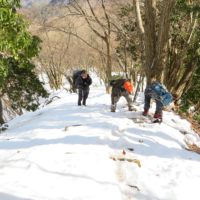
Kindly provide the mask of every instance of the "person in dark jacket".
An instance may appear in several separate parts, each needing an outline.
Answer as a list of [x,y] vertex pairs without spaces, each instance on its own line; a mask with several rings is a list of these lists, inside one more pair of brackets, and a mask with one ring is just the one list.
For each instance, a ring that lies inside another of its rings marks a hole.
[[79,89],[78,90],[78,105],[81,106],[81,103],[83,99],[83,105],[86,106],[86,101],[88,97],[90,88],[88,87],[92,84],[92,80],[88,73],[87,72],[86,70],[82,70],[80,75],[76,80],[75,84],[75,88]]
[[[131,83],[126,80],[128,79],[120,79],[122,80],[118,80],[115,84],[113,81],[113,83],[111,82],[110,86],[112,86],[111,103],[112,103],[111,106],[111,112],[115,112],[117,104],[117,103],[121,97],[122,96],[126,98],[124,99],[126,99],[128,103],[129,111],[136,111],[136,109],[135,109],[133,104],[132,97],[129,91],[125,88],[127,84],[124,83],[129,83],[129,84]],[[131,84],[130,86],[132,87]]]

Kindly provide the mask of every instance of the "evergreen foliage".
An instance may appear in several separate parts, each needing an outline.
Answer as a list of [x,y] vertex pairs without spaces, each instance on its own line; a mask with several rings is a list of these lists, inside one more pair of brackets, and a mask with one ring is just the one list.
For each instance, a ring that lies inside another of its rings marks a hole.
[[[24,19],[22,14],[17,14],[17,8],[21,8],[20,1],[21,0],[12,0],[14,1],[6,0],[0,0],[0,19],[1,17],[0,24],[0,53],[7,57],[14,57],[15,59],[19,59],[19,54],[23,54],[27,49],[30,45],[32,41],[31,35],[27,30],[29,24]],[[8,66],[4,63],[2,59],[0,59],[0,87],[2,87],[5,79],[9,72],[8,70]],[[31,52],[32,56],[33,57],[36,52],[36,51]],[[29,52],[29,59],[30,57],[30,50]]]
[[[35,67],[31,60],[33,57],[38,56],[40,49],[41,49],[40,44],[42,41],[39,37],[31,35],[27,30],[29,24],[23,19],[23,15],[17,13],[16,8],[21,8],[19,0],[14,0],[10,2],[9,0],[0,0],[0,63],[0,101],[4,98],[9,101],[13,110],[22,109],[35,111],[38,107],[38,104],[35,103],[35,96],[40,97],[47,98],[49,95],[43,86],[45,84],[41,82],[37,76],[34,71]],[[1,105],[0,116],[0,123],[3,124],[3,111]],[[2,106],[2,101],[0,103]]]
[[[200,111],[198,106],[197,106],[199,102],[200,102],[200,59],[199,57],[198,63],[198,67],[197,67],[195,72],[192,77],[192,81],[190,87],[184,95],[182,96],[181,101],[181,106],[179,112],[182,113],[184,112],[185,113],[189,114],[188,111],[192,106],[193,108],[193,110],[192,110],[194,114],[194,119],[198,121],[199,125],[200,123]],[[193,105],[195,105],[196,107],[193,107]]]

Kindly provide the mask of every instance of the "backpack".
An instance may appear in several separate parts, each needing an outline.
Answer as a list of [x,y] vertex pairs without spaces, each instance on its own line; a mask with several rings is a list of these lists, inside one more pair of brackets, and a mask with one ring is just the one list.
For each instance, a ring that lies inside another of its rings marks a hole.
[[126,79],[122,76],[120,75],[113,75],[115,76],[111,76],[108,81],[110,87],[111,87],[120,80]]
[[77,70],[79,69],[73,71],[73,78],[72,76],[73,80],[73,81],[74,86],[77,79],[81,74],[81,70]]
[[151,85],[147,87],[145,91],[145,95],[149,95],[152,98],[159,101],[165,106],[166,106],[171,103],[173,99],[172,94],[168,92],[167,88],[162,84],[159,82],[161,81],[157,81],[155,82]]

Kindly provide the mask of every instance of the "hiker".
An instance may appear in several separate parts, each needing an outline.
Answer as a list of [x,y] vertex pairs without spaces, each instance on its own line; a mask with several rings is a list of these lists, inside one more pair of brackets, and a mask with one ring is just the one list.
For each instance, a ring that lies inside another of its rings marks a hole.
[[129,80],[119,75],[114,75],[116,76],[112,76],[109,80],[109,86],[112,87],[111,102],[111,112],[115,112],[117,104],[122,95],[126,99],[128,103],[129,111],[136,111],[136,110],[133,105],[132,97],[130,93],[133,91],[133,88]]
[[150,106],[150,101],[152,97],[156,102],[156,110],[153,118],[162,119],[163,115],[162,108],[163,110],[163,106],[167,106],[168,105],[172,102],[173,98],[171,93],[169,93],[167,89],[160,81],[157,81],[150,85],[145,89],[145,99],[144,112],[142,113],[145,117],[148,114]]
[[92,79],[91,78],[87,72],[86,70],[82,70],[81,72],[79,69],[79,74],[76,80],[75,81],[75,88],[79,89],[78,90],[78,106],[81,106],[82,99],[83,101],[83,105],[86,106],[86,101],[88,97],[89,93],[89,87],[92,83]]

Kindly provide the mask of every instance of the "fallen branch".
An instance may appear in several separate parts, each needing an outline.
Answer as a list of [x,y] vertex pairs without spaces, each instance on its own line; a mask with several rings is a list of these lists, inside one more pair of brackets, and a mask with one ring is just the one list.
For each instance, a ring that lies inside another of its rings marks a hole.
[[127,185],[130,186],[128,187],[135,188],[139,191],[140,191],[138,187],[136,186]]
[[50,100],[46,100],[43,106],[44,108],[44,106],[49,104],[52,103],[52,102],[55,97],[60,99],[60,97],[56,96],[52,97]]
[[134,163],[138,164],[139,167],[141,167],[141,164],[139,160],[133,159],[122,158],[108,157],[111,159],[115,161],[117,160],[122,161],[134,162]]
[[88,125],[90,124],[80,124],[78,125],[73,125],[67,126],[65,127],[65,131],[67,131],[69,127],[74,127],[79,126]]
[[199,147],[195,144],[193,143],[192,145],[188,142],[185,140],[184,140],[189,149],[184,148],[187,149],[185,150],[196,152],[198,154],[200,154],[200,147]]

